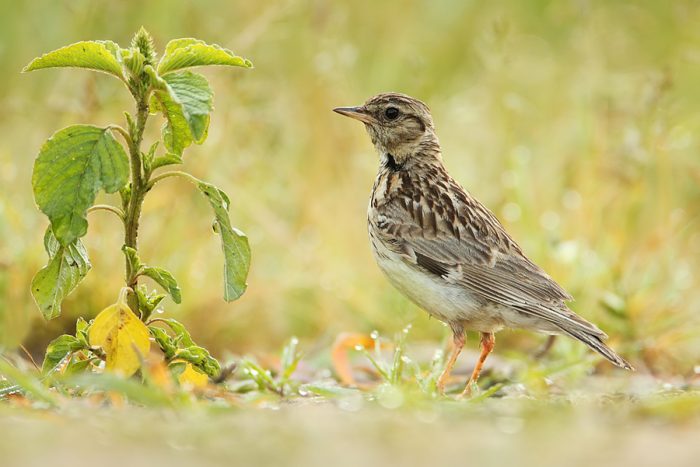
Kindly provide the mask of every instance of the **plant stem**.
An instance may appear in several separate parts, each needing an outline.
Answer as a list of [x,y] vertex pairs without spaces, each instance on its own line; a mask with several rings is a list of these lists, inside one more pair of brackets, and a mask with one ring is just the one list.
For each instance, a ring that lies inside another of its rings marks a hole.
[[131,145],[132,143],[131,135],[123,128],[117,125],[109,125],[109,129],[110,128],[118,132],[124,138],[128,145]]
[[120,209],[114,206],[103,204],[98,204],[91,207],[86,211],[89,213],[100,210],[108,211],[116,214],[123,222],[125,216],[124,212]]
[[178,176],[186,179],[191,182],[195,184],[201,183],[201,180],[200,180],[188,173],[181,171],[171,171],[160,174],[149,181],[148,185],[149,190],[157,183],[162,180],[166,178]]
[[[148,91],[141,95],[135,96],[137,100],[137,113],[134,128],[130,128],[130,138],[129,151],[131,171],[131,192],[125,216],[125,245],[137,250],[137,245],[139,221],[144,198],[148,188],[148,181],[142,167],[141,145],[146,122],[148,115]],[[128,261],[126,261],[126,285],[135,291],[138,280]],[[138,308],[135,294],[130,294],[129,305],[138,314]]]

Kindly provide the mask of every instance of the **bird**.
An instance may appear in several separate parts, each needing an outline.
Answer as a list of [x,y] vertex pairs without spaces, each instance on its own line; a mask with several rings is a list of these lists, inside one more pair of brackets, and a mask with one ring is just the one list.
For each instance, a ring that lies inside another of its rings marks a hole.
[[445,168],[441,148],[429,108],[422,101],[401,93],[390,92],[376,95],[359,106],[334,108],[334,112],[362,122],[379,155],[379,167],[368,204],[367,221],[372,253],[378,265],[393,286],[421,308],[451,328],[454,345],[445,366],[436,383],[436,390],[443,395],[452,370],[465,344],[467,330],[480,332],[480,354],[461,396],[470,396],[486,360],[495,347],[495,333],[505,328],[524,329],[552,335],[565,335],[580,341],[618,367],[633,371],[633,366],[603,342],[608,336],[595,325],[573,312],[565,303],[574,299],[541,268],[528,258],[492,212],[454,180]]

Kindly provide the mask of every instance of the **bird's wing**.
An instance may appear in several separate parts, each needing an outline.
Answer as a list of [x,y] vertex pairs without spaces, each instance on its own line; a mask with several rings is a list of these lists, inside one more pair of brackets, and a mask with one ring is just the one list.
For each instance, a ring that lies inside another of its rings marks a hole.
[[424,195],[398,196],[386,199],[376,223],[378,233],[385,244],[401,255],[408,264],[438,276],[447,282],[461,285],[486,300],[513,308],[563,326],[581,327],[602,337],[604,333],[596,327],[571,311],[565,306],[564,301],[572,300],[571,296],[539,267],[527,258],[491,212],[453,181],[448,196],[433,196],[428,201]]

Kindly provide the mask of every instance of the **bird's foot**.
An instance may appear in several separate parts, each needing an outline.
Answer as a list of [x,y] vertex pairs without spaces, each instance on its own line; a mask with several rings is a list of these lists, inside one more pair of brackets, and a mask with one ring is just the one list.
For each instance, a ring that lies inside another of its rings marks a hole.
[[478,385],[476,381],[470,379],[467,383],[464,389],[460,395],[459,397],[460,399],[471,398],[473,393],[479,391]]
[[436,386],[436,390],[438,395],[440,396],[444,396],[445,394],[445,385],[444,381],[440,380],[438,380]]

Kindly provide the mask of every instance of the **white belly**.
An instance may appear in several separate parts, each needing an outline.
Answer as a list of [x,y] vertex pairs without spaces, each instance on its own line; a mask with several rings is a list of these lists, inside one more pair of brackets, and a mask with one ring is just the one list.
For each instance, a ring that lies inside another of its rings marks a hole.
[[503,328],[505,324],[504,316],[498,307],[487,305],[473,296],[463,287],[454,284],[450,284],[440,277],[421,271],[407,264],[401,256],[386,248],[380,241],[375,241],[373,251],[375,258],[380,268],[395,287],[412,301],[436,318],[447,323],[461,323],[466,329],[484,332],[494,332]]

